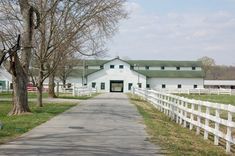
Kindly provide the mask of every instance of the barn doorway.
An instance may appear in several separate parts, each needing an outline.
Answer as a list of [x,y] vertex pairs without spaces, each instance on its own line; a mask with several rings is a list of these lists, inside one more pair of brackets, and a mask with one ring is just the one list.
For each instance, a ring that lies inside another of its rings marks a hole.
[[118,81],[114,80],[116,81],[112,80],[110,82],[110,92],[123,92],[124,85],[124,81]]

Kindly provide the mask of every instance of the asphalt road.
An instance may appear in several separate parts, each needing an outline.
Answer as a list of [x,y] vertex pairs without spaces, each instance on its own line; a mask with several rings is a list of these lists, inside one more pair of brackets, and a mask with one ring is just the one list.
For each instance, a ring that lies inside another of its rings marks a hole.
[[12,142],[0,146],[0,155],[18,156],[39,155],[45,156],[50,155],[63,155],[86,156],[147,156],[164,155],[160,147],[153,144],[148,141],[149,137],[146,132],[143,123],[142,118],[139,114],[135,106],[129,102],[127,96],[124,94],[113,94],[109,93],[100,95],[95,98],[81,102],[78,106],[76,106],[62,114],[39,126]]

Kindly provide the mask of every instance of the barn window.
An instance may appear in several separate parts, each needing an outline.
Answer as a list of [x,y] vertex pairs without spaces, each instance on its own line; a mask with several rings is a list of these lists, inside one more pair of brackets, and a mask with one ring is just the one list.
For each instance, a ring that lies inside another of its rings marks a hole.
[[96,88],[96,83],[94,82],[92,82],[92,88]]
[[166,88],[166,84],[162,84],[162,88],[165,89]]
[[176,67],[176,70],[180,70],[180,67]]
[[114,65],[110,65],[110,69],[114,69],[115,66]]
[[196,70],[196,67],[192,67],[192,70]]
[[101,83],[101,90],[105,90],[105,83]]
[[124,67],[124,65],[119,65],[119,69],[123,69]]
[[132,83],[128,83],[128,90],[132,90],[131,89],[133,85]]
[[198,86],[196,85],[194,85],[194,89],[198,88]]
[[150,84],[146,84],[146,88],[150,89],[148,88],[150,88]]
[[149,66],[146,66],[145,69],[148,70],[149,70]]
[[177,87],[179,88],[177,89],[179,89],[183,88],[182,87],[181,83],[180,85],[179,83]]
[[142,88],[142,83],[138,83],[138,87],[141,88]]
[[161,66],[161,70],[165,70],[165,67],[163,66]]
[[101,64],[100,69],[104,69],[104,66],[102,65]]

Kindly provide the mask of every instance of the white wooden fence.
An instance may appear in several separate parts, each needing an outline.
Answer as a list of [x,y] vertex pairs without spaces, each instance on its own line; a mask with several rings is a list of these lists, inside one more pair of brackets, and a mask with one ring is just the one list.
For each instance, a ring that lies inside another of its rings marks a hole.
[[76,87],[74,84],[73,88],[72,92],[73,90],[73,96],[82,96],[86,95],[91,96],[92,94],[97,92],[97,90],[93,88],[87,87]]
[[231,149],[231,145],[235,144],[235,139],[233,135],[235,131],[235,123],[233,118],[235,114],[235,106],[215,103],[189,99],[182,97],[160,92],[153,90],[148,90],[137,88],[133,88],[133,93],[138,95],[154,105],[158,109],[163,112],[170,117],[179,124],[185,127],[189,127],[191,131],[194,127],[196,130],[196,134],[199,135],[202,129],[204,132],[204,139],[208,139],[209,133],[213,134],[214,138],[214,144],[218,146],[220,138],[226,140],[226,152],[230,153]]
[[211,95],[209,94],[223,95],[227,94],[228,95],[235,95],[235,89],[224,89],[220,88],[222,89],[169,89],[171,90],[165,89],[159,89],[156,91],[168,93],[181,94],[200,94],[198,95],[203,94],[207,94]]

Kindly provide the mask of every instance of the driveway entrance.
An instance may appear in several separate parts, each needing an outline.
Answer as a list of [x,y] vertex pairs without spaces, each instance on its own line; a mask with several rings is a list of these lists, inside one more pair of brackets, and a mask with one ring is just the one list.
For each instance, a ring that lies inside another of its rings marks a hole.
[[123,92],[124,85],[124,81],[120,81],[122,80],[118,81],[114,80],[116,81],[112,80],[110,82],[110,92]]

